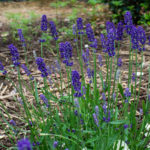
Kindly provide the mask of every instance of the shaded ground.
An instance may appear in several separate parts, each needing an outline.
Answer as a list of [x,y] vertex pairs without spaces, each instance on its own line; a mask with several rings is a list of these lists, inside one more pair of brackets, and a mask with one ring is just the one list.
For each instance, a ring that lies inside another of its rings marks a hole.
[[[58,18],[57,29],[65,26],[69,28],[70,22],[67,18],[68,15],[72,13],[72,9],[80,4],[74,5],[76,6],[62,8],[56,11],[57,10],[47,5],[47,3],[45,4],[37,2],[23,2],[19,3],[0,3],[0,29],[1,33],[0,34],[6,31],[10,31],[6,37],[7,39],[4,43],[2,35],[0,38],[3,40],[0,40],[0,61],[4,62],[5,68],[9,70],[8,73],[12,79],[16,82],[17,86],[16,71],[10,66],[11,62],[9,53],[8,49],[8,45],[12,43],[12,37],[10,28],[8,23],[11,21],[6,18],[6,13],[21,13],[27,17],[29,17],[28,14],[29,11],[33,11],[41,15],[45,13],[48,17],[50,19]],[[0,101],[2,101],[4,105],[7,109],[11,116],[4,114],[8,121],[11,119],[15,120],[18,126],[22,125],[20,118],[18,114],[16,114],[20,112],[19,107],[14,101],[13,97],[16,96],[18,101],[19,96],[14,90],[12,84],[5,80],[5,77],[0,73]],[[97,61],[98,70],[102,70],[104,76],[106,76],[105,54],[102,52],[99,37],[100,34],[103,29],[104,24],[108,17],[109,19],[109,13],[107,13],[108,16],[104,15],[107,9],[104,8],[100,10],[98,15],[91,15],[90,17],[83,11],[82,7],[79,16],[82,16],[84,19],[84,24],[92,21],[96,21],[96,26],[93,25],[94,30],[98,41],[98,49],[96,55],[102,54],[103,60],[104,65],[100,68]],[[40,28],[36,29],[40,32],[35,36],[32,34],[28,36],[32,36],[32,44],[31,41],[28,45],[28,54],[30,66],[31,71],[33,76],[36,77],[39,87],[43,86],[42,80],[40,76],[40,72],[37,69],[33,55],[33,51],[34,49],[39,57],[40,53],[40,45],[38,41],[41,36]],[[125,40],[121,43],[120,54],[119,56],[123,59],[123,66],[121,70],[120,82],[122,82],[124,88],[127,87],[127,80],[128,76],[127,75],[129,60],[129,41],[126,37]],[[144,75],[142,78],[142,84],[140,96],[140,103],[139,108],[141,108],[141,101],[146,98],[146,90],[148,82],[148,68],[150,56],[150,46],[146,43],[146,50],[144,53],[144,64],[143,71]],[[73,37],[66,36],[65,32],[58,34],[62,42],[67,40],[72,42],[73,48],[73,59],[74,65],[71,69],[77,69],[79,72],[79,64],[77,56],[77,50],[74,41]],[[56,58],[53,54],[44,47],[44,51],[45,61],[48,66],[54,65],[55,66],[54,62]],[[2,143],[6,146],[11,146],[10,142],[3,129],[7,123],[3,123],[0,127],[0,143]],[[59,74],[55,75],[53,74],[54,83],[51,90],[55,92],[59,97],[59,92],[57,89],[58,84],[54,82],[59,80]],[[17,40],[14,44],[17,46],[21,57],[21,63],[24,63],[24,51],[20,44]],[[30,92],[24,88],[25,97],[26,95],[31,103],[35,100],[34,99]],[[65,65],[61,64],[63,75],[65,81],[67,83]],[[40,27],[40,19],[33,23],[30,27]],[[87,39],[85,35],[83,38],[83,49],[85,50],[84,46],[87,44]],[[56,46],[53,40],[50,47],[56,51]],[[24,80],[27,81],[28,79],[23,70],[21,70]],[[138,63],[141,64],[141,56],[142,55],[138,54]],[[133,61],[134,66],[133,69],[133,73],[135,70],[135,55]],[[90,7],[83,3],[82,4],[86,7],[91,11]],[[91,55],[91,65],[92,67],[93,62],[92,57]],[[98,84],[101,84],[100,79],[98,79]],[[5,109],[0,108],[3,113]],[[102,88],[99,88],[99,91],[102,92]],[[123,103],[120,100],[119,104]],[[64,86],[64,92],[66,89]],[[150,34],[147,32],[148,36]],[[92,55],[92,52],[89,54]],[[139,115],[139,112],[136,114]],[[113,78],[112,81],[113,84]]]

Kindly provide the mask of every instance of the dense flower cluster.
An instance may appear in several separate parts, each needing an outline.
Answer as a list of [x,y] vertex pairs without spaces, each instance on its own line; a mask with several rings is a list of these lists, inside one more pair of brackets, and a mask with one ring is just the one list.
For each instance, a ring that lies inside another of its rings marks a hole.
[[138,49],[139,48],[139,44],[138,31],[136,27],[134,26],[132,26],[131,37],[132,45],[132,49]]
[[139,44],[139,51],[143,51],[142,50],[144,51],[145,50],[144,46],[146,42],[146,35],[144,30],[140,25],[138,28],[138,39],[141,44],[140,46]]
[[129,88],[126,88],[124,93],[126,100],[125,98],[125,103],[127,103],[130,96],[131,96],[131,91],[130,93]]
[[87,70],[87,74],[89,79],[90,79],[94,77],[94,70],[93,70],[88,67]]
[[36,63],[38,66],[38,68],[41,72],[41,77],[47,77],[48,75],[47,71],[46,66],[43,59],[41,57],[37,57],[39,58],[36,58]]
[[64,42],[66,43],[61,43],[59,44],[59,48],[61,56],[61,58],[65,59],[63,60],[63,64],[64,63],[68,66],[72,66],[73,64],[73,62],[70,62],[70,60],[72,56],[72,47],[70,43],[71,42]]
[[116,36],[116,40],[118,40],[118,41],[123,39],[123,30],[124,28],[123,23],[124,22],[120,21],[117,26]]
[[7,71],[5,70],[3,65],[1,61],[0,62],[0,71],[2,71],[3,75],[6,75]]
[[54,141],[53,146],[55,149],[58,145],[58,141]]
[[22,41],[22,46],[25,46],[25,41],[22,31],[22,29],[18,29],[18,33],[21,43]]
[[46,15],[42,15],[41,22],[41,30],[43,31],[47,31],[47,19]]
[[17,48],[12,44],[10,44],[9,47],[10,52],[12,56],[12,59],[14,66],[19,66],[20,62],[19,61],[19,54]]
[[81,97],[82,96],[81,91],[81,86],[80,77],[79,73],[75,70],[73,71],[72,72],[72,86],[75,88],[73,89],[77,92],[73,95],[76,97]]
[[86,34],[88,38],[88,41],[93,42],[95,41],[94,34],[93,29],[92,31],[91,24],[89,23],[87,24],[86,25]]
[[82,32],[83,28],[83,22],[82,18],[78,18],[76,22],[77,22],[77,26],[78,34],[83,34],[83,30]]
[[56,27],[53,21],[50,21],[49,24],[50,24],[50,28],[52,35],[53,39],[56,40],[58,39],[58,34],[56,30]]
[[44,96],[46,95],[41,94],[40,97],[42,101],[43,99],[44,104],[45,102],[46,107],[49,107],[48,99]]
[[27,139],[23,139],[19,140],[17,144],[18,150],[32,150],[32,147],[30,141],[26,138]]
[[131,13],[128,11],[127,11],[124,16],[124,21],[126,25],[125,26],[125,27],[127,34],[131,35],[132,29],[133,24],[132,17]]
[[106,47],[107,49],[106,45],[106,41],[107,42],[105,37],[103,33],[102,35],[101,33],[100,38],[103,50],[103,52],[107,52]]

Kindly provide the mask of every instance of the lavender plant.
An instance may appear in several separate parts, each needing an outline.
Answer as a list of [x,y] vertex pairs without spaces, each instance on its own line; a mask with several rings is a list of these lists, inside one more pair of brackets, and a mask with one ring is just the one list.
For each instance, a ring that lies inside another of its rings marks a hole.
[[[102,51],[99,51],[98,41],[90,24],[86,24],[86,28],[84,31],[84,26],[82,18],[78,18],[73,30],[75,38],[76,52],[78,53],[79,63],[78,69],[74,69],[74,64],[72,58],[74,54],[72,44],[70,41],[57,43],[58,35],[54,22],[50,21],[50,28],[53,39],[56,42],[57,52],[56,62],[50,68],[44,59],[42,48],[41,45],[41,57],[35,57],[35,62],[43,80],[43,86],[38,85],[36,75],[31,81],[32,73],[25,64],[21,64],[19,57],[19,52],[13,44],[9,45],[10,52],[12,57],[12,61],[18,73],[18,85],[12,80],[1,62],[0,63],[0,70],[9,82],[13,84],[22,102],[17,104],[21,110],[20,118],[19,118],[23,125],[20,126],[15,122],[2,102],[0,102],[0,107],[4,110],[0,112],[4,122],[0,121],[10,142],[15,149],[23,150],[26,149],[56,149],[60,150],[87,149],[92,149],[97,150],[102,149],[121,149],[122,146],[131,149],[146,149],[149,141],[149,137],[145,135],[146,131],[145,127],[150,121],[149,109],[150,107],[149,95],[150,69],[149,70],[147,93],[146,99],[140,99],[140,92],[142,81],[142,73],[138,80],[137,75],[138,68],[142,72],[143,52],[145,49],[146,38],[144,29],[141,27],[135,27],[133,24],[130,12],[126,12],[124,23],[120,22],[117,27],[111,22],[106,22],[107,35],[101,34]],[[120,45],[124,37],[124,34],[128,35],[130,41],[129,62],[128,79],[126,82],[126,87],[124,88],[120,79],[120,73],[124,63],[119,54]],[[32,90],[24,80],[20,71],[20,66],[29,77]],[[47,30],[47,18],[43,14],[41,24],[41,30],[46,33]],[[28,89],[33,98],[33,102],[30,101],[23,91],[23,86]],[[141,53],[142,60],[139,68],[137,64],[137,50]],[[136,57],[135,72],[133,72],[133,53],[136,52]],[[138,105],[141,100],[143,105],[140,105],[140,113],[143,117],[138,118],[136,112],[139,111]],[[85,51],[83,47],[83,42],[91,46]],[[24,40],[20,30],[19,29],[20,40],[24,45]],[[56,82],[59,85],[54,90],[52,85]],[[137,81],[139,81],[138,94],[136,91]],[[66,67],[66,72],[62,73],[62,66]],[[9,120],[6,119],[3,111],[5,111],[9,119]],[[107,71],[105,74],[102,72],[105,66]],[[91,61],[90,53],[92,53],[93,63]],[[102,59],[105,55],[106,65]],[[56,75],[56,73],[60,75],[60,81]],[[44,38],[39,41],[44,43]],[[65,85],[65,90],[63,90],[62,85]],[[57,90],[61,94],[56,94]],[[5,122],[8,126],[3,126]],[[14,94],[14,99],[18,99],[17,98]],[[57,80],[53,80],[55,76]],[[64,81],[67,77],[67,82]],[[0,145],[5,148],[5,145]],[[78,50],[80,46],[81,51]],[[112,79],[114,80],[112,85]]]

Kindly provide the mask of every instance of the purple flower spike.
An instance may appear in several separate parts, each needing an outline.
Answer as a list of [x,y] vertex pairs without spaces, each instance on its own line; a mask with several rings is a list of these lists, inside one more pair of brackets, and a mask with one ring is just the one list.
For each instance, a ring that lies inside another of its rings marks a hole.
[[139,47],[139,43],[138,30],[135,26],[132,26],[131,37],[132,45],[132,49],[138,49]]
[[136,78],[136,74],[134,73],[132,73],[132,81],[134,82]]
[[125,130],[126,129],[129,127],[128,124],[126,124],[123,126]]
[[94,121],[97,126],[98,128],[99,126],[99,121],[95,113],[93,113],[93,117]]
[[122,59],[120,58],[118,58],[118,62],[117,63],[118,67],[121,67],[122,65]]
[[3,75],[6,75],[7,73],[7,71],[5,70],[3,65],[1,61],[0,62],[0,71],[2,71]]
[[127,11],[124,16],[124,20],[125,24],[130,25],[132,25],[133,24],[131,12],[129,11]]
[[87,70],[87,74],[89,79],[93,78],[94,76],[94,70],[91,70],[88,66]]
[[131,91],[130,93],[129,88],[126,88],[124,94],[126,98],[129,98],[131,95]]
[[32,150],[32,147],[30,141],[26,138],[27,139],[23,139],[19,140],[17,144],[18,150]]
[[50,21],[49,24],[50,24],[50,28],[52,35],[53,39],[56,40],[58,39],[58,34],[56,30],[56,27],[53,21]]
[[55,149],[58,145],[58,141],[54,141],[53,146]]
[[12,44],[10,44],[9,47],[10,52],[12,56],[12,59],[14,66],[19,66],[20,65],[19,58],[19,54],[17,48]]
[[14,120],[10,120],[9,123],[14,126],[16,126],[16,124]]
[[28,69],[25,64],[22,64],[21,66],[27,75],[28,76],[30,76],[31,73]]
[[88,41],[93,42],[95,41],[94,34],[94,33],[91,27],[91,24],[87,23],[89,24],[86,24],[86,34],[88,38]]
[[83,28],[83,24],[82,21],[83,23],[82,18],[78,18],[77,21],[77,28],[79,32],[77,33],[79,34],[83,34],[83,30],[82,32]]
[[63,61],[64,64],[65,62],[66,66],[72,66],[73,64],[73,62],[70,62],[70,60],[72,56],[72,47],[70,43],[71,42],[67,42],[63,43],[61,43],[60,42],[59,47],[61,58],[65,59]]
[[43,15],[41,19],[41,30],[43,31],[47,31],[47,19],[46,15]]
[[80,107],[79,104],[78,99],[76,98],[74,99],[75,107],[79,108]]
[[75,70],[73,71],[72,72],[72,85],[74,88],[74,89],[76,92],[74,96],[77,97],[81,97],[82,96],[81,91],[81,86],[80,77],[79,73]]
[[123,22],[121,20],[118,24],[116,34],[116,38],[118,41],[123,39],[123,31],[124,27],[123,26]]
[[41,94],[40,97],[42,101],[43,99],[43,101],[48,108],[49,106],[48,99],[44,96],[46,95]]
[[41,57],[37,57],[39,58],[36,58],[36,63],[38,66],[38,68],[41,72],[41,77],[47,77],[48,75],[47,71],[46,66],[43,59]]
[[22,43],[22,45],[23,47],[27,45],[25,45],[25,41],[22,31],[22,29],[18,29],[18,33],[20,40]]
[[102,93],[102,98],[105,102],[106,100],[106,98],[105,93]]
[[99,107],[97,106],[95,106],[95,112],[97,117],[99,117]]
[[98,45],[97,39],[95,39],[92,43],[91,45],[90,43],[90,47],[97,49]]

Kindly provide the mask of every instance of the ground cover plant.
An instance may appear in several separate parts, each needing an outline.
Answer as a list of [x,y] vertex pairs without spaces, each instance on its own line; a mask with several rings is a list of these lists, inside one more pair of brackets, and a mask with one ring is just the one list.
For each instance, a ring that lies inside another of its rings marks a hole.
[[[140,26],[136,27],[133,23],[130,12],[126,12],[124,16],[124,22],[119,22],[116,26],[111,22],[106,22],[106,34],[101,34],[98,40],[96,39],[90,23],[84,25],[82,18],[77,18],[76,22],[73,26],[72,34],[70,34],[74,40],[73,44],[68,41],[59,41],[59,36],[54,21],[48,21],[46,15],[42,15],[41,24],[42,35],[39,41],[41,45],[41,50],[38,54],[33,51],[34,55],[34,59],[43,81],[41,85],[37,84],[36,76],[31,74],[28,60],[26,40],[22,33],[22,29],[18,29],[18,34],[22,45],[24,49],[25,59],[25,63],[21,63],[19,57],[19,51],[12,43],[8,46],[11,56],[13,65],[12,70],[17,73],[18,82],[17,86],[9,76],[9,70],[5,69],[0,61],[0,70],[7,80],[13,84],[16,92],[20,98],[14,97],[20,110],[20,126],[17,126],[16,121],[11,119],[10,114],[3,103],[0,101],[0,114],[2,118],[1,125],[4,129],[9,141],[13,145],[10,149],[17,149],[21,150],[28,149],[63,149],[67,150],[86,149],[102,150],[106,149],[134,149],[138,150],[145,149],[149,149],[148,145],[150,141],[149,129],[150,127],[150,96],[149,92],[150,72],[150,67],[148,71],[148,86],[146,90],[146,97],[140,98],[142,81],[143,59],[143,53],[147,39],[144,29]],[[124,64],[120,56],[120,46],[126,36],[130,39],[129,54],[129,63],[127,75],[126,88],[122,84],[120,71]],[[43,46],[47,39],[45,37],[51,33],[56,45],[57,52],[54,64],[50,67],[45,62],[45,57],[43,51]],[[73,70],[74,62],[72,56],[73,48],[75,47],[79,64],[78,68]],[[30,92],[35,101],[30,101],[24,93],[23,86]],[[57,79],[57,88],[58,94],[53,90],[54,75]],[[21,70],[24,70],[28,78],[27,82],[23,79]],[[107,70],[105,76],[101,70],[104,65]],[[101,41],[102,47],[100,51],[97,43]],[[62,65],[65,65],[65,72],[62,72]],[[83,42],[86,43],[86,50],[84,50]],[[138,63],[138,54],[142,59]],[[1,144],[2,147],[8,149],[5,145]],[[105,57],[101,57],[103,52]],[[136,115],[138,111],[140,114]]]

